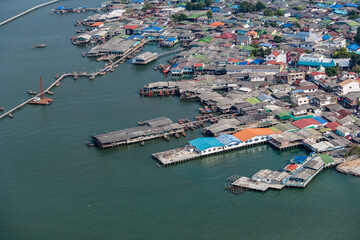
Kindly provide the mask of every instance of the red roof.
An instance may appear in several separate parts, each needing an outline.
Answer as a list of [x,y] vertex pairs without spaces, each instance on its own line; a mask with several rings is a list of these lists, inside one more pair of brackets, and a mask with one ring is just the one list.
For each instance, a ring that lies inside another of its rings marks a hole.
[[292,171],[294,170],[299,166],[295,164],[291,164],[285,167],[285,169],[289,171]]
[[313,72],[309,74],[313,76],[315,76],[313,77],[320,75],[327,75],[325,73],[319,72]]
[[279,54],[277,51],[273,51],[272,54],[276,56],[276,57],[280,55]]
[[100,26],[104,24],[104,22],[96,22],[91,25],[93,27]]
[[266,64],[269,65],[277,65],[277,62],[273,60],[271,61],[267,61]]
[[139,26],[137,25],[125,25],[124,28],[127,29],[132,29],[133,30],[137,28]]
[[301,128],[305,128],[313,125],[321,125],[321,123],[311,118],[312,119],[301,119],[290,123],[293,125],[297,127],[303,129]]
[[203,67],[203,63],[196,63],[195,62],[194,67]]
[[232,33],[226,32],[227,33],[223,33],[222,35],[216,37],[216,38],[227,39],[234,39],[235,40],[236,39],[236,35]]
[[326,128],[329,128],[333,130],[334,131],[336,131],[336,127],[341,126],[342,125],[335,121],[331,122],[330,122],[324,125]]
[[340,109],[342,110],[336,111],[343,117],[347,117],[345,116],[351,115],[351,112],[348,111],[344,109]]
[[239,60],[237,59],[228,59],[228,62],[239,62]]

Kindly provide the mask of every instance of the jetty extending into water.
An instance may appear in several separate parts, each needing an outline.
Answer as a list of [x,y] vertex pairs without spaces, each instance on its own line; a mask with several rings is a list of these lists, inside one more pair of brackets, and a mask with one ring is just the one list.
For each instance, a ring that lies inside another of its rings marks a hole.
[[0,23],[0,27],[1,26],[14,20],[18,18],[35,10],[39,8],[44,7],[51,4],[62,1],[60,0],[53,0],[42,4],[40,4],[25,11],[10,18]]
[[48,88],[29,99],[20,104],[1,115],[0,114],[0,119],[2,119],[8,116],[12,116],[12,113],[20,109],[32,101],[33,101],[38,98],[45,93],[47,93],[60,82],[64,79],[69,77],[73,77],[75,80],[79,77],[90,77],[88,78],[93,79],[96,77],[100,75],[104,75],[108,72],[113,71],[118,65],[119,64],[125,62],[126,59],[133,54],[141,50],[142,48],[148,41],[143,41],[134,47],[126,54],[122,56],[114,62],[107,64],[104,68],[97,71],[98,72],[90,73],[85,73],[87,72],[79,73],[73,72],[69,73],[65,73],[58,77]]

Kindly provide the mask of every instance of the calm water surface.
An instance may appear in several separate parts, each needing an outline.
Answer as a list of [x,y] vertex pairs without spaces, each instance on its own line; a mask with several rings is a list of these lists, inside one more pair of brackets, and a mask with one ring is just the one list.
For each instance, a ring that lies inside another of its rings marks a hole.
[[[54,89],[54,103],[49,107],[27,106],[14,114],[14,119],[5,119],[0,122],[0,240],[97,239],[323,239],[359,239],[360,228],[360,179],[340,174],[331,169],[321,172],[305,190],[291,189],[261,193],[249,191],[239,196],[230,193],[223,188],[226,178],[234,174],[249,176],[262,169],[280,170],[293,155],[306,154],[300,149],[278,152],[267,146],[259,146],[205,158],[166,168],[157,168],[156,163],[151,157],[151,153],[181,146],[191,139],[201,136],[200,131],[190,132],[186,138],[173,139],[169,142],[158,140],[149,142],[143,147],[136,145],[105,150],[85,147],[85,141],[93,134],[135,126],[138,121],[163,116],[176,120],[180,118],[196,116],[199,104],[191,102],[181,102],[177,97],[147,99],[139,97],[137,90],[148,83],[165,79],[151,68],[166,58],[146,66],[134,66],[127,62],[123,64],[114,72],[91,81],[84,78],[77,80],[65,79],[62,86]],[[28,98],[26,92],[30,89],[37,90],[40,74],[46,87],[52,82],[56,73],[75,71],[94,71],[104,64],[81,57],[82,52],[89,49],[72,46],[69,39],[75,34],[73,23],[89,14],[48,15],[49,10],[60,5],[56,4],[38,10],[0,28],[0,105],[9,108]],[[0,21],[44,1],[13,0],[0,2]],[[75,0],[62,3],[70,7],[86,6],[95,7],[101,4],[96,0],[81,1]],[[42,49],[30,49],[31,44],[46,42],[48,47]],[[159,50],[154,46],[147,46],[148,51]]]

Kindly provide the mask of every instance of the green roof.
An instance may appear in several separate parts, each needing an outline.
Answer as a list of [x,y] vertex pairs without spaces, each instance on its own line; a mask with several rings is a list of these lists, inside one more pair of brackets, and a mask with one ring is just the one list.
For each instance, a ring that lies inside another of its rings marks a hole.
[[262,102],[260,101],[256,98],[255,97],[251,97],[251,98],[246,99],[246,101],[253,105],[257,103],[258,103]]
[[274,132],[278,132],[281,131],[273,126],[268,129],[270,129],[274,131]]
[[213,39],[213,37],[207,36],[205,37],[200,39],[199,42],[201,41],[202,42],[211,42]]
[[194,13],[192,14],[186,18],[190,19],[194,19],[199,17],[202,16],[207,15],[204,13]]
[[246,46],[241,49],[243,49],[251,51],[257,49],[255,48],[250,46]]
[[289,119],[293,117],[291,114],[287,113],[280,113],[276,115],[282,120],[284,120]]
[[360,25],[359,24],[359,23],[352,21],[348,21],[347,24],[352,27]]
[[299,20],[293,17],[292,18],[288,18],[288,21],[293,22],[297,22]]
[[332,129],[328,128],[323,128],[318,131],[322,133],[329,131],[332,131]]
[[326,165],[333,162],[335,161],[331,158],[333,157],[331,157],[327,154],[324,154],[320,155],[321,160],[326,164],[324,165]]
[[130,37],[130,35],[124,35],[126,34],[122,35],[121,35],[113,37],[112,39],[118,38],[122,38],[126,39]]
[[205,60],[206,58],[206,56],[201,54],[197,54],[193,56],[196,57],[200,59]]

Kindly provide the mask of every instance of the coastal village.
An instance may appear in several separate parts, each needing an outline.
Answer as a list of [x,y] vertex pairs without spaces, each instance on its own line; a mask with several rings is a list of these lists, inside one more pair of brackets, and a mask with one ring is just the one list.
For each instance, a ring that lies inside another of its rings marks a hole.
[[[249,177],[236,175],[229,177],[226,188],[235,193],[241,193],[249,189],[262,191],[287,187],[306,187],[311,180],[324,169],[336,166],[341,169],[341,165],[357,158],[360,139],[360,114],[359,110],[360,82],[360,5],[355,1],[242,1],[180,0],[159,1],[157,0],[104,1],[101,8],[69,8],[61,6],[52,10],[49,14],[63,14],[92,11],[97,13],[75,23],[78,28],[75,35],[70,39],[73,45],[92,45],[91,49],[82,56],[105,62],[105,68],[96,73],[66,75],[71,77],[86,76],[91,79],[115,70],[118,65],[130,59],[133,64],[147,64],[168,55],[168,64],[155,66],[154,70],[159,71],[159,80],[163,75],[172,77],[170,81],[155,81],[145,86],[139,86],[139,94],[143,97],[162,97],[164,102],[169,97],[178,97],[180,101],[195,101],[201,104],[198,115],[191,119],[171,120],[165,116],[141,122],[136,127],[92,136],[92,140],[88,145],[107,148],[136,143],[143,145],[150,139],[187,136],[185,131],[202,128],[204,137],[190,140],[186,146],[152,154],[162,167],[259,144],[267,144],[281,151],[291,148],[303,147],[309,150],[309,156],[294,156],[281,171],[264,169]],[[163,52],[141,52],[146,44],[156,44]],[[354,164],[349,173],[360,175],[360,164]]]

